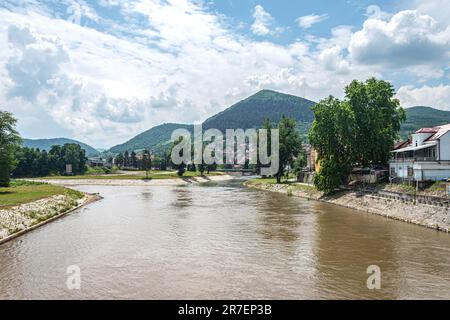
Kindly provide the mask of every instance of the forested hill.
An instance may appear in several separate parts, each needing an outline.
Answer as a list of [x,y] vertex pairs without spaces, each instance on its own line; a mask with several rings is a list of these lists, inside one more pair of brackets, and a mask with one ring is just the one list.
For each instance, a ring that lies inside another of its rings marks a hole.
[[450,111],[439,110],[430,107],[418,106],[415,107],[408,108],[404,111],[406,111],[407,121],[401,126],[401,136],[406,139],[409,135],[409,134],[414,132],[421,128],[428,127],[433,127],[441,125],[450,123]]
[[[268,90],[263,90],[248,98],[230,107],[208,119],[203,124],[203,130],[214,128],[218,129],[225,133],[225,129],[238,129],[259,128],[262,124],[265,118],[269,118],[273,123],[278,123],[282,115],[296,119],[302,136],[306,138],[309,129],[314,119],[314,115],[311,107],[315,104],[314,102],[303,98]],[[193,131],[193,125],[168,123],[160,125],[140,134],[123,144],[111,148],[111,153],[118,153],[128,151],[147,149],[159,153],[167,149],[170,142],[172,132],[177,129],[181,128]],[[432,127],[450,122],[450,111],[444,111],[428,107],[413,107],[406,109],[407,120],[401,127],[401,134],[402,138],[406,138],[411,133],[423,127]]]
[[184,124],[166,123],[152,128],[151,129],[140,134],[128,141],[123,144],[114,147],[110,149],[110,152],[115,153],[119,153],[127,151],[134,151],[139,150],[146,149],[150,150],[154,152],[159,152],[165,149],[170,143],[172,132],[178,129],[186,129],[192,131],[194,125]]
[[[313,119],[313,113],[311,108],[315,103],[305,99],[294,96],[267,90],[263,90],[252,96],[230,107],[205,121],[203,124],[203,130],[214,128],[221,130],[224,134],[226,129],[237,129],[260,128],[265,118],[269,119],[274,123],[278,123],[282,115],[294,118],[298,121],[299,127],[303,134],[305,135]],[[154,152],[160,152],[164,150],[170,142],[172,132],[178,128],[193,130],[193,125],[168,123],[153,128],[147,131],[142,133],[121,145],[117,145],[109,150],[113,153],[117,153],[136,150],[148,149]]]
[[31,148],[39,148],[40,150],[44,150],[49,151],[53,145],[75,144],[80,145],[80,147],[86,151],[87,156],[92,157],[99,156],[100,152],[94,148],[84,143],[75,140],[64,138],[55,138],[53,139],[23,139],[23,146]]
[[274,123],[278,123],[283,115],[297,120],[301,133],[306,134],[307,130],[314,119],[314,115],[311,109],[315,102],[295,96],[268,90],[263,90],[248,98],[239,102],[223,111],[206,120],[203,124],[203,130],[215,128],[225,132],[226,129],[235,129],[240,128],[244,129],[255,128],[259,128],[266,117]]

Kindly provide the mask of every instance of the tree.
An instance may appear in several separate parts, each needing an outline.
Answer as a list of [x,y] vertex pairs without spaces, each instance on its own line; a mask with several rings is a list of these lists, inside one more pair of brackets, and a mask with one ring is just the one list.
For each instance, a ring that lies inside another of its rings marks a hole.
[[327,193],[332,192],[335,188],[344,183],[351,169],[351,163],[353,155],[352,142],[356,125],[354,115],[351,110],[349,105],[331,96],[321,101],[313,107],[315,118],[309,134],[309,140],[312,146],[316,149],[321,167],[320,171],[314,176],[314,183],[318,189]]
[[362,165],[386,164],[390,155],[390,149],[398,137],[401,123],[405,120],[405,114],[397,99],[394,99],[394,90],[390,83],[374,79],[370,79],[365,82],[353,81],[346,89],[346,98],[342,101],[331,96],[321,101],[313,107],[315,119],[309,133],[309,140],[312,146],[316,149],[321,167],[320,171],[315,175],[314,183],[319,190],[329,193],[346,182],[353,166]]
[[130,165],[131,167],[136,168],[137,166],[137,157],[135,152],[133,150],[130,155]]
[[120,167],[124,166],[124,155],[121,153],[120,153],[116,156],[115,161],[116,165],[118,165]]
[[[181,164],[176,164],[172,162],[172,160],[171,156],[172,152],[175,147],[176,146],[183,141],[183,137],[181,137],[176,141],[174,141],[168,151],[167,156],[171,164],[172,168],[176,169],[177,171],[178,176],[182,177],[184,174],[186,170],[186,163],[182,162]],[[180,153],[180,157],[183,157],[183,150],[181,150]]]
[[295,174],[298,179],[299,175],[307,165],[307,157],[306,153],[304,149],[302,149],[298,156],[294,159],[292,167]]
[[292,119],[282,116],[281,120],[278,126],[279,132],[279,168],[278,172],[275,176],[277,180],[277,183],[281,183],[281,178],[283,175],[287,166],[293,164],[293,160],[301,153],[302,149],[302,142],[301,138],[297,129],[296,121]]
[[38,152],[37,162],[38,164],[38,168],[37,172],[39,176],[47,176],[49,173],[48,158],[48,154],[46,150],[42,150],[41,152]]
[[142,166],[144,171],[145,169],[146,173],[146,179],[150,178],[148,174],[152,167],[152,162],[151,155],[150,151],[146,150],[144,150],[142,158]]
[[203,177],[205,170],[206,172],[206,165],[203,163],[202,163],[197,166],[198,168],[199,173],[200,171],[200,175],[202,175]]
[[[267,146],[265,146],[267,149],[267,154],[269,158],[271,155],[271,135],[270,133],[273,128],[269,118],[265,118],[262,124],[262,129],[268,130],[267,131],[268,134],[267,139]],[[262,165],[261,165],[260,161],[257,161],[256,167],[256,171],[259,173],[261,173],[261,169]],[[262,146],[260,145],[259,136],[259,129],[258,132],[258,145],[261,149]]]
[[8,112],[0,111],[0,187],[8,187],[10,183],[10,176],[11,172],[14,168],[15,164],[15,159],[14,155],[16,148],[20,146],[21,139],[18,133],[15,128],[17,121],[12,114]]
[[57,145],[53,145],[48,153],[48,157],[50,172],[60,174],[64,173],[65,169],[65,164],[63,150],[62,146]]
[[395,142],[399,138],[400,124],[406,120],[405,111],[400,105],[399,100],[394,98],[395,91],[392,85],[386,81],[371,78],[364,82],[354,81],[345,89],[346,96],[344,102],[348,104],[355,117],[356,127],[353,143],[353,148],[354,162],[366,166],[372,164],[386,164],[390,157],[390,151]]
[[76,175],[85,173],[86,161],[85,150],[81,148],[78,144],[65,144],[62,148],[63,161],[64,165],[64,169],[61,173],[63,174],[65,171],[65,167],[68,163],[72,165],[72,174]]
[[130,166],[130,159],[129,152],[127,151],[125,151],[124,156],[124,166],[126,167]]

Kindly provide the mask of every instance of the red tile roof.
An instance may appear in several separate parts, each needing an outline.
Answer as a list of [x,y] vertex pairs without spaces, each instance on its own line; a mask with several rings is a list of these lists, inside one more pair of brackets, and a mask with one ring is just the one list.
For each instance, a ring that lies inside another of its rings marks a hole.
[[439,127],[436,127],[432,128],[423,128],[415,132],[418,133],[437,133],[439,131]]
[[401,149],[402,148],[410,144],[410,140],[406,140],[408,141],[402,141],[395,144],[393,150]]

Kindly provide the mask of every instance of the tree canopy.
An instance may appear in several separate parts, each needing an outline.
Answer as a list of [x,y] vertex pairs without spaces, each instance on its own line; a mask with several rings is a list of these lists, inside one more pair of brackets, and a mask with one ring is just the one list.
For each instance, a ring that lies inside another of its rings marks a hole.
[[372,78],[364,82],[354,81],[345,88],[345,97],[342,101],[331,96],[321,101],[313,107],[315,118],[309,134],[309,140],[311,144],[318,152],[321,168],[315,179],[315,184],[318,189],[327,192],[331,192],[345,182],[353,166],[360,165],[364,166],[379,164],[386,164],[390,156],[390,151],[393,145],[398,138],[401,124],[405,119],[405,113],[398,100],[394,98],[394,90],[392,85],[388,82]]
[[18,148],[15,153],[15,157],[17,160],[17,166],[12,173],[16,177],[21,177],[44,176],[51,174],[65,175],[66,171],[66,165],[68,164],[72,165],[72,174],[76,175],[83,174],[86,169],[86,159],[85,150],[81,148],[78,144],[66,144],[62,146],[57,145],[52,146],[50,151],[36,149],[24,147]]
[[296,120],[283,116],[282,117],[278,125],[279,133],[279,169],[276,175],[277,183],[280,183],[285,170],[288,165],[293,166],[295,158],[296,158],[301,154],[302,148],[302,142],[297,126]]
[[15,165],[15,161],[14,154],[16,148],[20,146],[21,139],[18,133],[15,128],[17,121],[10,112],[0,111],[0,187],[5,187],[9,186],[10,178],[10,174],[13,169]]

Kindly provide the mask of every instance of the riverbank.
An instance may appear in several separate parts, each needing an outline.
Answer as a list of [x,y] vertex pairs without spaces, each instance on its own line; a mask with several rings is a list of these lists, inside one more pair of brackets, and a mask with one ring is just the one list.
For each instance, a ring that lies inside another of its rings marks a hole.
[[[23,234],[33,230],[45,224],[55,220],[87,204],[99,199],[99,196],[91,194],[86,194],[73,190],[60,187],[41,184],[32,184],[30,185],[21,185],[15,188],[7,188],[9,191],[2,191],[0,198],[2,200],[0,210],[0,244],[4,243]],[[21,203],[16,205],[5,205],[8,203]],[[55,193],[50,196],[44,192]],[[38,197],[39,199],[33,201],[29,200]]]
[[[149,171],[147,175],[145,171],[119,171],[118,173],[110,174],[103,174],[99,175],[93,174],[89,174],[70,176],[51,176],[32,178],[35,180],[43,180],[47,181],[52,180],[159,180],[178,179],[179,177],[177,171]],[[210,177],[223,175],[223,172],[213,172],[201,174],[200,172],[185,171],[182,178]]]
[[187,185],[193,183],[218,182],[234,179],[235,178],[226,174],[217,174],[219,175],[196,176],[189,176],[178,178],[171,177],[171,178],[154,179],[132,178],[134,179],[120,177],[120,178],[105,177],[101,179],[93,179],[88,177],[71,179],[69,178],[59,179],[55,178],[49,179],[32,179],[32,181],[38,182],[49,183],[53,185],[67,186],[88,185],[124,186],[153,186],[176,185]]
[[414,203],[393,199],[378,197],[372,194],[366,194],[358,192],[358,190],[349,190],[341,191],[331,196],[326,196],[321,192],[317,191],[313,186],[298,183],[286,184],[277,184],[268,179],[256,179],[245,182],[246,186],[260,190],[283,193],[287,195],[325,202],[377,215],[442,231],[446,232],[450,232],[450,213],[448,207],[444,207],[421,203]]

